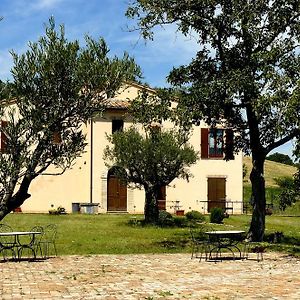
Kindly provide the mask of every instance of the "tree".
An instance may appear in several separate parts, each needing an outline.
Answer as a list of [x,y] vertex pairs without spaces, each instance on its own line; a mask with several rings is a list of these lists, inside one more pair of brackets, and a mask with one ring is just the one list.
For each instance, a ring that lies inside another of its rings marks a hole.
[[294,165],[294,164],[291,158],[287,155],[281,153],[275,152],[277,153],[274,153],[266,157],[267,160],[273,161],[289,165]]
[[[118,167],[118,176],[130,186],[132,185],[138,188],[144,188],[145,192],[145,207],[144,211],[146,223],[157,223],[159,214],[158,205],[158,198],[160,189],[168,185],[176,178],[183,178],[188,180],[191,175],[188,168],[197,161],[198,155],[188,143],[189,134],[189,130],[180,124],[176,110],[172,109],[170,103],[170,97],[166,97],[166,91],[158,91],[154,95],[144,92],[140,93],[139,97],[133,100],[129,109],[129,112],[133,119],[134,123],[141,125],[144,133],[141,133],[133,126],[122,132],[117,132],[107,137],[113,146],[107,146],[104,153],[104,157],[109,167],[114,166]],[[173,124],[178,124],[172,129],[163,129],[161,124],[166,120],[173,121]]]
[[12,98],[7,99],[7,88],[2,89],[1,98],[1,120],[1,141],[0,166],[0,221],[11,211],[25,202],[30,196],[28,192],[31,182],[51,166],[50,171],[54,174],[61,174],[74,163],[75,159],[83,153],[86,144],[82,125],[97,113],[101,113],[106,98],[112,97],[124,81],[133,79],[140,75],[140,71],[132,59],[125,53],[122,58],[108,57],[109,50],[105,42],[102,38],[96,41],[86,36],[86,46],[82,48],[77,41],[70,42],[65,37],[64,26],[60,26],[60,30],[56,31],[54,19],[51,18],[46,28],[46,34],[36,42],[29,44],[29,49],[22,56],[12,52],[14,63],[12,70],[13,81],[9,84],[4,85],[9,88]]
[[159,192],[161,188],[170,184],[177,177],[188,179],[190,175],[187,168],[197,161],[197,155],[191,146],[188,145],[182,138],[181,134],[173,130],[165,131],[160,131],[158,127],[149,128],[144,137],[136,128],[132,127],[122,132],[116,132],[108,138],[112,145],[106,147],[104,158],[109,162],[109,166],[116,166],[125,171],[118,174],[128,185],[132,185],[139,188],[144,188],[145,192],[145,207],[144,211],[146,223],[156,224],[159,216],[158,201]]
[[188,108],[189,118],[196,123],[200,118],[213,125],[219,123],[232,128],[237,133],[235,147],[253,155],[251,175],[253,212],[250,231],[253,240],[262,241],[265,228],[265,211],[266,205],[264,171],[264,164],[267,154],[274,149],[292,139],[300,136],[299,125],[300,106],[299,101],[300,87],[299,83],[300,69],[299,49],[300,23],[300,2],[295,0],[280,1],[275,0],[247,1],[238,0],[234,1],[212,0],[203,1],[197,0],[186,1],[152,0],[134,0],[126,12],[128,17],[137,19],[138,28],[145,38],[153,38],[152,28],[157,25],[175,23],[180,31],[198,40],[200,50],[190,64],[173,69],[168,78],[170,83],[181,88],[180,105]]

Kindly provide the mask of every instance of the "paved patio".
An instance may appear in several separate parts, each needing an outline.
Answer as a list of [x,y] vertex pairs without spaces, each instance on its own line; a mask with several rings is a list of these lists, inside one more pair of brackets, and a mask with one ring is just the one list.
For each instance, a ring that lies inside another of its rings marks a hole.
[[107,299],[148,299],[204,299],[208,300],[227,299],[300,299],[300,260],[277,253],[265,254],[264,261],[247,260],[225,261],[215,263],[195,260],[191,260],[189,254],[133,255],[102,255],[80,256],[68,256],[52,258],[45,261],[31,262],[23,261],[19,263],[11,262],[0,263],[0,296],[1,300],[10,299]]

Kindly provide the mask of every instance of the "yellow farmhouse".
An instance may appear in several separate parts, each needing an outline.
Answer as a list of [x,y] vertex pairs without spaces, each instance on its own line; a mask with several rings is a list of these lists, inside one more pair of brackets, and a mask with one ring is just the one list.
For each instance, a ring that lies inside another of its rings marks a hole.
[[[114,170],[106,167],[103,158],[103,150],[108,143],[106,135],[122,128],[128,128],[132,123],[127,113],[128,101],[137,97],[140,90],[145,87],[133,83],[126,85],[114,99],[110,99],[108,107],[102,116],[96,117],[85,125],[87,141],[86,152],[78,158],[72,168],[68,170],[62,175],[52,175],[54,171],[50,169],[33,181],[29,191],[31,197],[21,206],[22,212],[47,212],[51,209],[61,206],[65,208],[68,213],[74,212],[97,213],[116,212],[143,213],[145,196],[143,190],[129,188],[123,185],[114,174]],[[205,124],[201,122],[200,126],[194,126],[190,142],[200,154],[200,158],[196,164],[192,166],[190,170],[193,175],[189,182],[179,179],[174,180],[171,185],[162,189],[159,202],[159,207],[173,213],[180,213],[195,210],[205,213],[209,212],[212,207],[222,207],[229,213],[238,214],[243,212],[242,198],[243,200],[242,153],[235,154],[232,160],[227,161],[223,160],[222,143],[218,142],[225,134],[225,128],[211,129]]]

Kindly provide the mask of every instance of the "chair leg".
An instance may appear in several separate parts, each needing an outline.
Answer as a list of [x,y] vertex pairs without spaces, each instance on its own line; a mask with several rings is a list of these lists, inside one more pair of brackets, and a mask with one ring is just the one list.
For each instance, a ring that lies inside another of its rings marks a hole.
[[263,261],[263,252],[257,252],[257,259],[258,263],[259,261]]
[[57,256],[57,250],[55,242],[53,242],[54,252],[55,252],[55,256]]

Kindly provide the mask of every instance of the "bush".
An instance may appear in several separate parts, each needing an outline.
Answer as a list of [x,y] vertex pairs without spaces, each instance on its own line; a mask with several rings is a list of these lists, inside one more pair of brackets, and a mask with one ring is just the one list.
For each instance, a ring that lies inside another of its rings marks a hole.
[[280,187],[282,188],[293,189],[294,185],[294,178],[290,176],[284,176],[286,177],[282,177],[274,178],[275,183]]
[[210,218],[210,222],[213,223],[221,224],[223,222],[224,216],[224,212],[222,208],[213,208],[211,211]]
[[205,216],[201,213],[198,211],[193,210],[188,212],[185,215],[185,216],[187,219],[187,220],[191,221],[204,222],[205,220]]
[[188,227],[189,223],[189,221],[186,217],[182,217],[176,216],[178,217],[173,217],[173,221],[175,226],[178,227]]
[[158,225],[162,227],[174,226],[174,220],[172,216],[169,212],[165,211],[160,211],[159,214]]

